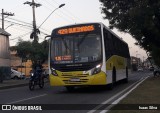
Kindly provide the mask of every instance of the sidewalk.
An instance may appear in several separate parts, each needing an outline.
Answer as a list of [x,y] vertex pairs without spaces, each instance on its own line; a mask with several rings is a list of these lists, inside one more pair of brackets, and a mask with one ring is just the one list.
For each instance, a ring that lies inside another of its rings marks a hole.
[[16,80],[12,79],[8,80],[4,80],[3,83],[0,83],[0,90],[12,88],[18,87],[27,86],[29,82],[29,81],[28,77],[27,79]]
[[[13,80],[15,79],[5,80],[1,83],[0,84],[0,90],[12,88],[19,87],[28,86],[29,82],[29,78],[24,78],[26,79]],[[44,80],[45,83],[49,82],[49,81],[46,77]]]
[[114,105],[108,113],[160,113],[160,97],[160,77],[155,77],[151,76],[148,78],[141,84],[129,94],[117,104]]

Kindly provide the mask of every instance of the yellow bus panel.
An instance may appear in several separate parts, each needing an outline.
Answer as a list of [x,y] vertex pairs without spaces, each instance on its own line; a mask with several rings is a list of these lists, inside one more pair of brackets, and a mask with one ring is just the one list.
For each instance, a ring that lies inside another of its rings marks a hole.
[[[49,77],[50,81],[50,85],[53,86],[63,86],[78,85],[76,86],[81,85],[103,85],[107,84],[106,79],[106,75],[105,73],[101,71],[100,73],[93,75],[86,74],[82,74],[82,72],[62,72],[61,75],[57,76],[55,76],[51,74]],[[58,73],[60,74],[59,71]]]

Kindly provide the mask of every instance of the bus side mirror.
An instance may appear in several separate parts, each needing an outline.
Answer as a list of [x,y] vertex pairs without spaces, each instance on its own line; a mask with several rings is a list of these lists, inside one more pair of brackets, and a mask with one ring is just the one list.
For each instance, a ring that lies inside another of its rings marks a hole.
[[51,38],[51,35],[47,35],[47,37],[46,35],[44,40],[47,40],[47,38]]
[[[49,40],[51,37],[51,35],[47,35],[44,40],[44,47],[46,50],[47,46],[47,40]],[[49,39],[47,39],[47,38],[48,38]]]

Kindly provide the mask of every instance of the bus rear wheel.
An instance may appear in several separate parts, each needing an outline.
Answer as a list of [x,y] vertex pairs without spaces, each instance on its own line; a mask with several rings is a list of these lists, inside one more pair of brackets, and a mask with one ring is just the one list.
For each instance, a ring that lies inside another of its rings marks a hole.
[[125,82],[123,83],[128,83],[128,68],[126,66],[126,77],[123,81]]

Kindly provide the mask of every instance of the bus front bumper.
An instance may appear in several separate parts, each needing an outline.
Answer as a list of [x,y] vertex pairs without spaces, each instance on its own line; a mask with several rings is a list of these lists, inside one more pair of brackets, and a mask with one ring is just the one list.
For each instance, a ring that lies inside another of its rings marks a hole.
[[50,81],[50,85],[53,86],[71,86],[75,85],[73,86],[89,85],[105,85],[107,84],[106,75],[105,73],[101,71],[100,73],[93,75],[89,75],[86,77],[80,77],[76,76],[76,77],[73,76],[69,78],[65,78],[51,75],[49,77]]

